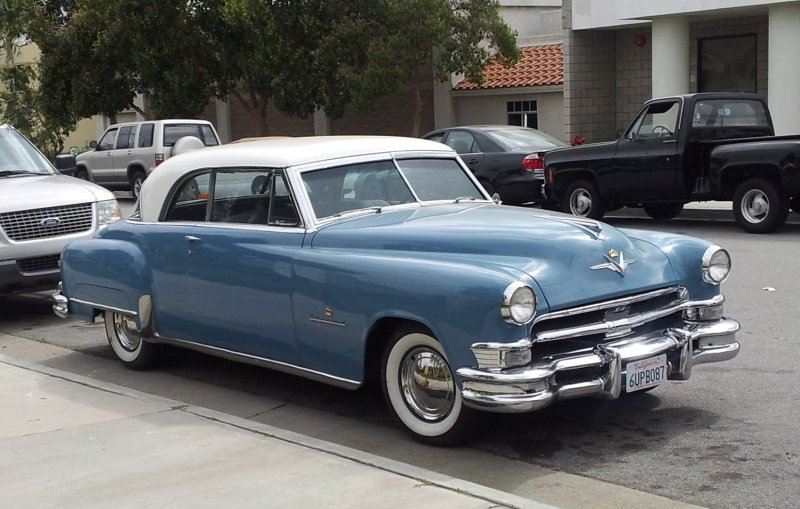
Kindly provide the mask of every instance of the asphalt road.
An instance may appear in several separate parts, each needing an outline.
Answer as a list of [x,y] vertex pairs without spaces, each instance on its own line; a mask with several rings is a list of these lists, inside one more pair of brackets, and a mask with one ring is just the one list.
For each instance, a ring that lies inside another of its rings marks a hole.
[[798,379],[797,298],[800,293],[800,258],[795,253],[800,237],[800,216],[793,214],[792,222],[776,234],[756,236],[743,233],[733,222],[730,212],[688,210],[677,220],[658,223],[623,210],[606,220],[614,226],[672,231],[708,238],[731,251],[734,274],[723,286],[727,315],[741,322],[741,355],[726,363],[698,366],[688,382],[670,382],[651,392],[611,401],[588,400],[563,402],[536,414],[487,416],[483,433],[470,445],[452,449],[431,448],[414,443],[391,422],[378,390],[370,388],[349,392],[264,369],[241,365],[191,352],[171,350],[160,370],[142,373],[125,370],[113,360],[100,323],[91,325],[59,320],[52,315],[46,295],[22,296],[0,301],[0,331],[27,339],[0,345],[0,352],[59,368],[288,429],[567,508],[568,504],[559,502],[557,489],[587,489],[585,484],[570,486],[572,476],[552,477],[569,473],[589,481],[603,481],[686,503],[715,508],[796,508],[800,499],[800,434],[796,433],[800,412]]

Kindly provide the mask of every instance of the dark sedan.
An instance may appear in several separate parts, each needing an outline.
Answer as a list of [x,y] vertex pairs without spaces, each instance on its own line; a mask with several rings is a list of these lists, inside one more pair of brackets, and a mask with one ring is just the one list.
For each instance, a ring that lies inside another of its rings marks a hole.
[[490,195],[496,192],[505,203],[514,204],[537,203],[543,200],[542,190],[544,182],[543,165],[541,154],[550,149],[566,146],[566,144],[535,129],[508,125],[486,125],[484,126],[465,126],[443,129],[427,133],[424,138],[443,143],[453,148],[472,171]]

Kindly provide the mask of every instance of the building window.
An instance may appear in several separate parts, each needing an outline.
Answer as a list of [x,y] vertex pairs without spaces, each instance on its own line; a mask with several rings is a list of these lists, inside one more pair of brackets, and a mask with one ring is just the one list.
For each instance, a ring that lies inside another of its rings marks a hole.
[[537,101],[533,100],[527,101],[507,101],[507,121],[508,125],[524,126],[525,127],[538,128],[538,122]]
[[756,92],[756,64],[757,58],[756,35],[750,35],[699,39],[698,75],[699,77],[698,92]]

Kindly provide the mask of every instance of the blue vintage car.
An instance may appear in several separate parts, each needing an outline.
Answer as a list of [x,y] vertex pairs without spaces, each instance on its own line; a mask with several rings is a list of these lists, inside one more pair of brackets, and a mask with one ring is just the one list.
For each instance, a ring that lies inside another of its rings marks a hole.
[[138,370],[157,361],[160,344],[167,343],[292,373],[353,390],[379,377],[388,405],[400,424],[419,440],[442,444],[463,439],[475,411],[530,412],[561,399],[581,397],[617,398],[623,393],[648,390],[668,380],[687,380],[696,364],[729,360],[738,354],[737,322],[724,317],[720,286],[731,266],[728,252],[709,242],[681,235],[617,229],[603,223],[547,211],[504,206],[491,199],[454,152],[445,145],[424,140],[384,137],[320,137],[264,140],[198,150],[168,160],[144,182],[139,201],[128,219],[105,227],[94,239],[71,242],[62,254],[62,285],[55,295],[55,313],[91,321],[103,314],[109,343],[120,362]]

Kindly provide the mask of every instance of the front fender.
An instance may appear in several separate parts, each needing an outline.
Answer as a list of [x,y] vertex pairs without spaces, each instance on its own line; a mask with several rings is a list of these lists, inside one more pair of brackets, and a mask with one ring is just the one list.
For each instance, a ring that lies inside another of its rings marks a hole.
[[151,292],[151,283],[149,266],[142,252],[132,243],[120,240],[96,238],[71,242],[63,250],[61,260],[62,293],[69,301],[69,311],[71,315],[90,321],[100,312],[106,310],[116,311],[135,318],[138,330],[146,332],[152,330],[152,318],[150,298]]

